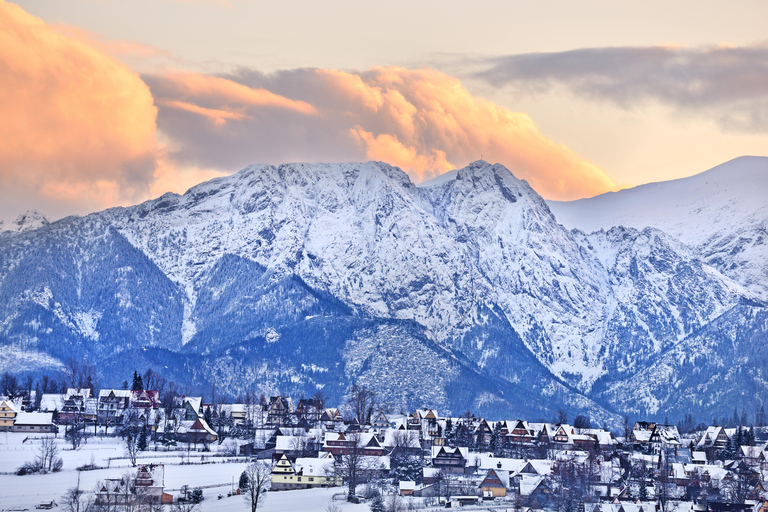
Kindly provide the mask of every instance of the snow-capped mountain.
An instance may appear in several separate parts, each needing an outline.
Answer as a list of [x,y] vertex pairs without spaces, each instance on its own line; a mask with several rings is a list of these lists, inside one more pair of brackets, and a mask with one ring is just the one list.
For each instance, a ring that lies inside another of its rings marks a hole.
[[550,208],[566,227],[579,229],[588,233],[617,226],[632,227],[638,229],[650,226],[666,232],[695,250],[696,254],[708,263],[758,295],[764,300],[768,300],[768,178],[768,157],[753,157],[745,156],[730,161],[695,176],[664,182],[648,184],[591,198],[568,202],[549,201]]
[[588,411],[596,419],[609,421],[622,411],[652,411],[649,400],[634,402],[614,386],[632,381],[714,324],[722,329],[751,328],[738,311],[763,308],[754,287],[735,279],[680,238],[662,229],[617,228],[590,234],[564,227],[534,190],[503,167],[480,161],[416,187],[401,170],[382,163],[255,165],[232,176],[197,185],[183,195],[168,194],[134,207],[112,209],[80,218],[72,218],[0,238],[0,340],[6,353],[33,359],[43,368],[74,353],[98,360],[109,373],[151,366],[172,377],[201,387],[213,381],[235,394],[255,386],[266,392],[310,393],[319,388],[338,400],[353,381],[364,382],[380,390],[381,399],[399,407],[430,405],[459,412],[468,408],[498,414],[547,415],[557,408]]
[[5,222],[0,220],[0,231],[19,232],[34,230],[47,225],[51,222],[46,215],[36,210],[30,210],[22,214],[19,214],[13,222],[6,225]]

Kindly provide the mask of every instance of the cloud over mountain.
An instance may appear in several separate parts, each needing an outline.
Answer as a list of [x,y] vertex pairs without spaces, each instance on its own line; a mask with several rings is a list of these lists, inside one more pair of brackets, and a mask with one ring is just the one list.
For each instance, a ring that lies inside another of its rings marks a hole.
[[474,75],[497,87],[510,86],[518,93],[544,91],[556,87],[565,87],[580,96],[594,100],[610,102],[622,108],[632,108],[649,101],[656,101],[690,113],[708,116],[717,122],[722,129],[752,132],[768,132],[768,45],[686,47],[672,46],[586,48],[562,52],[520,54],[488,59],[488,67]]
[[0,115],[5,120],[0,125],[0,182],[16,195],[41,195],[52,201],[75,201],[88,204],[92,208],[110,206],[127,197],[132,198],[146,194],[146,184],[153,176],[156,145],[156,110],[149,89],[135,72],[86,44],[60,33],[15,5],[0,1]]
[[[198,165],[236,167],[255,161],[372,159],[387,161],[403,168],[417,181],[428,179],[482,156],[508,165],[549,197],[566,198],[583,197],[612,189],[616,186],[604,172],[563,145],[552,141],[540,132],[530,117],[474,96],[455,78],[431,69],[411,70],[395,66],[359,72],[319,69],[293,69],[267,75],[253,70],[242,70],[229,76],[211,77],[187,74],[183,81],[215,81],[223,88],[240,91],[243,95],[221,94],[220,90],[197,89],[193,99],[178,87],[180,80],[175,75],[159,74],[145,76],[160,107],[159,128],[171,138],[180,143],[174,157]],[[253,101],[250,96],[269,94],[282,101]]]

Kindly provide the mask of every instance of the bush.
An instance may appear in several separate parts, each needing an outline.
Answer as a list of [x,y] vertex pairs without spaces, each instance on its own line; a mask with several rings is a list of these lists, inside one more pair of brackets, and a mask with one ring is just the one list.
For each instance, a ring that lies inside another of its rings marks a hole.
[[33,463],[27,462],[22,465],[22,466],[18,468],[15,474],[21,476],[32,474],[44,473],[42,467],[36,463],[32,462]]
[[196,504],[202,502],[204,499],[203,494],[203,490],[200,488],[196,488],[191,492],[189,500],[193,503]]

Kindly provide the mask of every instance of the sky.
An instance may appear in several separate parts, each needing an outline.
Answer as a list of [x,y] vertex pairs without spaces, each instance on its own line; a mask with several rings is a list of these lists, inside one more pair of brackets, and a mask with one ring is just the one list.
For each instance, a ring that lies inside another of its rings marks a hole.
[[740,155],[768,155],[768,37],[764,29],[768,3],[760,1],[712,2],[708,1],[636,2],[552,0],[548,2],[423,0],[367,2],[341,0],[268,2],[259,0],[27,0],[14,3],[0,0],[0,219],[8,221],[28,209],[40,209],[52,219],[135,203],[170,192],[180,193],[205,179],[233,173],[251,163],[382,160],[401,167],[417,183],[478,159],[502,163],[548,199],[576,199],[639,184],[693,175]]

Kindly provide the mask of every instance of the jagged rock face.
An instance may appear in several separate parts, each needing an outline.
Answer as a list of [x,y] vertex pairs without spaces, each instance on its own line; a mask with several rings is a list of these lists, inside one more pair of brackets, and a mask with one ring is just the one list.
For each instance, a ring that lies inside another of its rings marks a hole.
[[[349,382],[378,383],[395,405],[437,405],[458,410],[471,406],[518,412],[584,406],[597,417],[610,419],[610,413],[588,397],[594,396],[615,411],[632,409],[625,395],[610,391],[612,383],[630,381],[692,335],[755,295],[732,281],[694,250],[660,230],[619,228],[587,234],[561,226],[540,195],[502,166],[479,162],[417,188],[401,170],[382,163],[260,165],[196,186],[183,195],[168,194],[134,207],[113,209],[0,238],[0,341],[11,351],[63,358],[65,350],[109,357],[105,363],[119,368],[121,358],[160,367],[199,386],[214,379],[237,394],[256,382],[266,391],[308,393],[319,387],[340,398]],[[530,397],[529,403],[521,404],[510,395]],[[53,338],[66,340],[57,352]],[[398,351],[408,363],[398,364]]]
[[23,232],[38,229],[49,224],[50,220],[42,213],[36,210],[30,210],[22,214],[18,215],[16,219],[11,223],[7,225],[2,221],[0,221],[0,232],[4,231],[15,232]]

